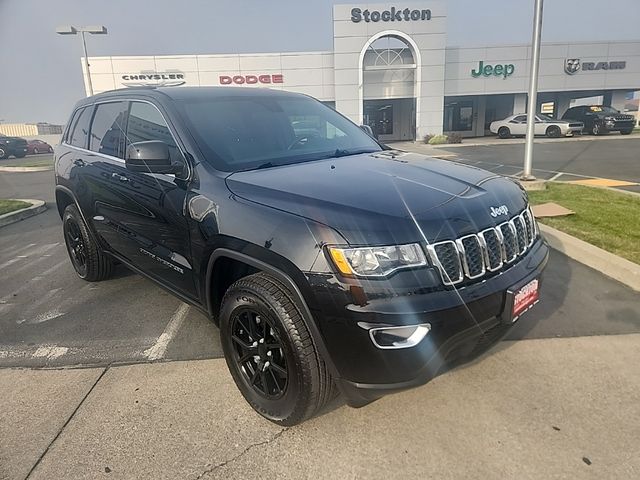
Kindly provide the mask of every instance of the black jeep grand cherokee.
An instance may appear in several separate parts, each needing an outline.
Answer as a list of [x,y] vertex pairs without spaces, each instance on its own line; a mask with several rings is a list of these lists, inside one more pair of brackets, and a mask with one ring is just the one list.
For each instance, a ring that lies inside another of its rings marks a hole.
[[539,233],[524,191],[513,181],[476,168],[387,149],[334,110],[307,96],[270,90],[197,87],[118,90],[94,96],[77,103],[55,158],[56,197],[69,256],[79,276],[91,282],[108,278],[116,261],[146,276],[211,317],[219,326],[227,364],[237,385],[254,409],[270,420],[285,425],[297,424],[317,412],[339,389],[351,406],[361,406],[387,393],[426,383],[446,366],[472,356],[496,341],[522,313],[538,301],[539,278],[548,258],[548,248]]

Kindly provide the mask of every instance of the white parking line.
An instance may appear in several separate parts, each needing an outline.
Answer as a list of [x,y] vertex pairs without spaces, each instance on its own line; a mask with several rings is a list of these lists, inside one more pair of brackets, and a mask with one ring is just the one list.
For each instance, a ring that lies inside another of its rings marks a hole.
[[563,172],[560,172],[556,174],[549,179],[549,181],[553,181],[555,180],[564,174]]
[[60,245],[60,243],[56,243],[54,244],[48,244],[41,247],[35,251],[27,254],[27,259],[34,257],[33,260],[24,264],[12,272],[17,273],[47,258],[44,253]]
[[154,345],[142,353],[149,360],[157,360],[163,358],[169,343],[174,338],[181,326],[190,308],[186,303],[182,303],[175,312],[167,326]]
[[36,245],[35,243],[29,243],[31,244],[21,246],[17,248],[13,248],[6,250],[3,251],[4,254],[8,256],[15,255]]

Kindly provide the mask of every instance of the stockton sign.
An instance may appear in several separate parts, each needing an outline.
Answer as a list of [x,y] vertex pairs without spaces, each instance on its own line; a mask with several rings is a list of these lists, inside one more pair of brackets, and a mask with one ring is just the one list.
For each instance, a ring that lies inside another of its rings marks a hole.
[[431,20],[431,10],[427,9],[417,10],[419,9],[400,8],[392,7],[388,10],[380,11],[356,8],[351,9],[351,22],[358,23],[364,20],[366,22],[389,22],[414,21]]
[[122,84],[125,86],[177,86],[182,85],[186,82],[184,73],[180,72],[140,72],[142,73],[130,74],[125,74],[121,75]]
[[496,64],[498,65],[485,64],[481,59],[477,68],[471,70],[471,76],[475,78],[482,76],[486,77],[495,76],[499,77],[502,76],[504,80],[509,76],[513,74],[515,70],[515,64]]
[[229,85],[234,84],[239,85],[248,84],[246,85],[259,84],[283,84],[283,74],[252,74],[248,75],[223,75],[219,77],[219,85]]

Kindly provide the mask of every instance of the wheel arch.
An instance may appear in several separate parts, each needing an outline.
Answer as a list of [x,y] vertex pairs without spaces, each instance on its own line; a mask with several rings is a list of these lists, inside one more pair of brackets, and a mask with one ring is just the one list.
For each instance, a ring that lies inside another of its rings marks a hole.
[[[221,247],[214,250],[208,260],[206,274],[205,290],[206,294],[206,307],[209,313],[216,322],[214,299],[211,294],[216,266],[220,266],[220,262],[231,260],[245,264],[255,270],[269,274],[285,286],[293,296],[293,300],[300,309],[303,320],[311,336],[316,349],[322,357],[334,378],[338,378],[339,376],[334,364],[330,357],[323,338],[312,313],[307,299],[311,295],[311,291],[306,291],[306,297],[294,277],[298,277],[298,281],[306,282],[302,272],[296,269],[292,272],[283,269],[264,259],[226,247]],[[278,255],[272,252],[266,252],[271,255]],[[290,267],[289,270],[295,267]]]

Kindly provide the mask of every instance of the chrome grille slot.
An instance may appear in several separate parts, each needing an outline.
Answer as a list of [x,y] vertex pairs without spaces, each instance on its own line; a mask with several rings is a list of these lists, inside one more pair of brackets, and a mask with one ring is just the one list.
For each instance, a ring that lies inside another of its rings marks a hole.
[[446,285],[451,285],[459,283],[466,279],[475,279],[483,276],[488,272],[495,272],[524,254],[533,245],[538,234],[537,226],[531,210],[527,209],[498,226],[486,229],[476,234],[466,235],[455,240],[449,240],[427,245],[427,251],[432,264],[438,268]]
[[445,284],[451,284],[458,283],[464,279],[460,257],[455,241],[444,241],[432,245],[428,245],[427,249],[432,262],[441,272]]

